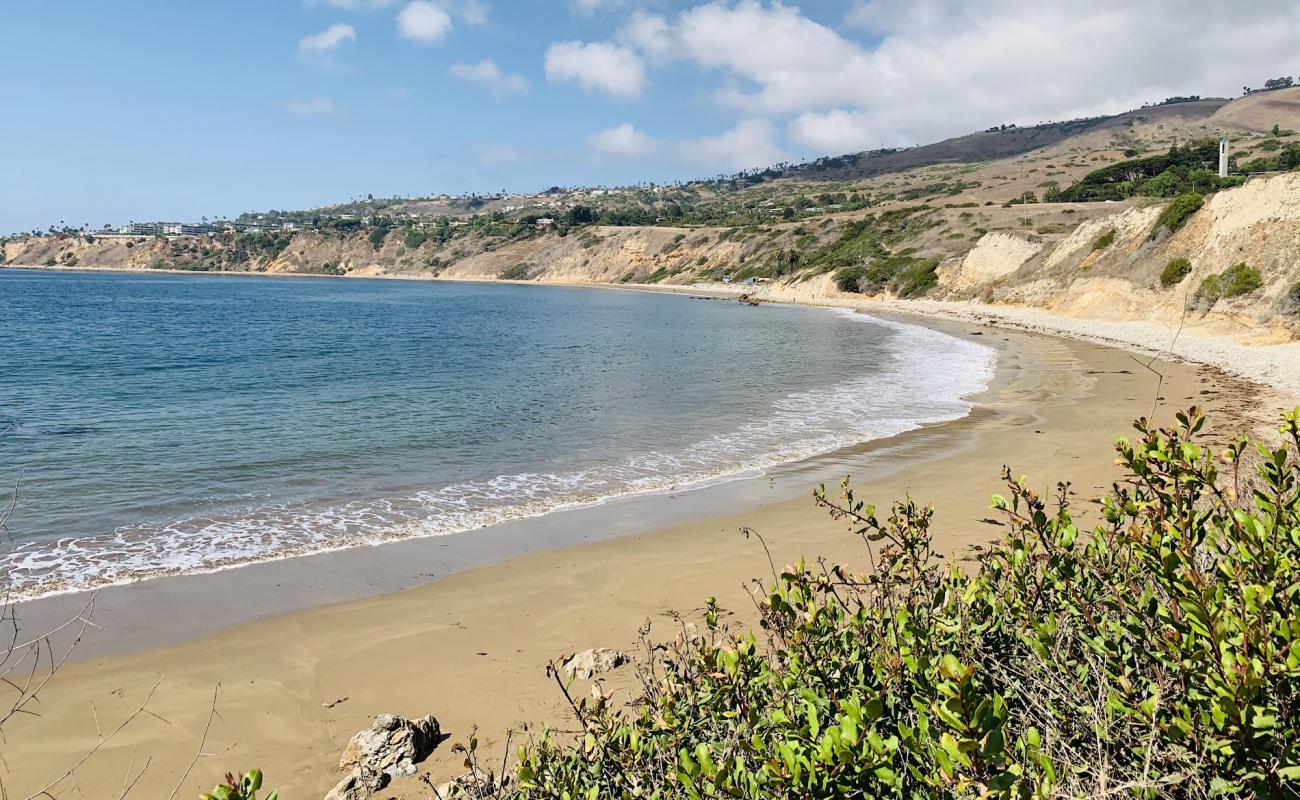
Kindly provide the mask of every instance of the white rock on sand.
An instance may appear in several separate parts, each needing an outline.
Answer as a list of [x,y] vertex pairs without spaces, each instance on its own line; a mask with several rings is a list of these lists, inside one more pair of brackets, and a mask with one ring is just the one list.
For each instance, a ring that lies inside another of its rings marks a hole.
[[583,651],[576,654],[563,663],[563,668],[569,675],[581,679],[590,679],[596,675],[610,671],[630,661],[630,656],[620,651],[607,648],[596,648]]
[[360,800],[385,787],[395,775],[411,776],[416,773],[415,765],[428,756],[442,739],[438,720],[431,715],[415,720],[409,720],[393,714],[384,714],[377,717],[371,727],[354,735],[346,747],[340,760],[340,768],[348,773],[326,796],[324,800]]

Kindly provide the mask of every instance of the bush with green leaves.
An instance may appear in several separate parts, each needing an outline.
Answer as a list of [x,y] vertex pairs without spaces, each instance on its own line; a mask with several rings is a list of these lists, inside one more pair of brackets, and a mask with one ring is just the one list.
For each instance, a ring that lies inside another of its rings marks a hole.
[[521,749],[514,779],[497,795],[515,798],[801,798],[1296,797],[1300,788],[1300,409],[1285,416],[1281,446],[1252,448],[1243,436],[1216,454],[1201,443],[1204,416],[1193,408],[1164,430],[1140,419],[1135,440],[1116,444],[1126,475],[1103,500],[1091,530],[1080,525],[1068,483],[1044,497],[1006,470],[1007,495],[993,498],[1004,529],[968,570],[941,559],[932,542],[933,509],[907,500],[886,514],[858,500],[846,485],[838,501],[819,490],[815,499],[864,540],[871,567],[864,574],[840,565],[797,563],[754,592],[761,632],[740,634],[719,623],[722,609],[710,598],[702,635],[685,628],[667,650],[647,647],[640,694],[629,707],[616,706],[603,690],[579,701],[564,688],[580,728],[576,733],[547,732]]
[[1197,290],[1196,297],[1211,304],[1222,298],[1232,298],[1248,294],[1262,287],[1263,283],[1262,276],[1258,270],[1242,262],[1217,275],[1208,276]]
[[367,237],[369,242],[376,251],[381,249],[391,229],[391,228],[385,225],[381,225],[371,230]]
[[1117,234],[1116,229],[1112,227],[1097,237],[1092,243],[1091,248],[1092,252],[1097,252],[1102,251],[1110,247],[1115,241]]
[[887,288],[900,297],[906,298],[920,296],[937,284],[937,268],[940,260],[933,258],[925,259],[907,255],[895,255],[875,258],[864,264],[846,267],[837,270],[834,276],[835,283],[841,291],[866,294],[878,294]]
[[1187,258],[1179,257],[1170,260],[1163,269],[1160,276],[1160,282],[1163,287],[1168,288],[1181,283],[1192,270],[1192,264]]
[[1185,225],[1192,215],[1196,213],[1204,204],[1204,198],[1198,193],[1188,193],[1178,196],[1169,202],[1158,217],[1152,234],[1153,238],[1163,230],[1167,230],[1171,233],[1175,232]]
[[[217,785],[213,790],[200,794],[200,800],[257,800],[257,792],[261,789],[262,779],[262,773],[255,769],[247,772],[238,780],[233,773],[227,773],[225,777],[225,783]],[[271,791],[265,800],[278,800],[278,791]]]

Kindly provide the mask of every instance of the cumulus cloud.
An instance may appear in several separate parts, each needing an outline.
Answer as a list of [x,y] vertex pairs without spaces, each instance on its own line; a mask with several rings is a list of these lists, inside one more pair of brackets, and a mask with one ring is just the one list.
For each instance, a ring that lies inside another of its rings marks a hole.
[[554,43],[546,50],[544,66],[548,81],[575,83],[585,91],[601,91],[614,96],[631,97],[639,95],[646,82],[645,68],[641,60],[633,50],[619,45],[601,42],[589,43],[574,40]]
[[333,101],[328,98],[315,98],[306,100],[294,100],[287,103],[286,108],[290,113],[302,115],[321,115],[333,113],[335,109]]
[[530,83],[521,75],[503,73],[491,58],[475,63],[455,63],[449,69],[449,74],[462,80],[487,86],[495,93],[500,94],[512,92],[528,92]]
[[429,0],[413,0],[400,11],[397,17],[398,33],[405,38],[421,43],[430,44],[439,42],[453,27],[452,19],[447,10],[440,5]]
[[654,58],[665,58],[674,52],[674,32],[667,21],[661,16],[647,13],[638,9],[619,32],[620,40]]
[[787,133],[791,140],[811,150],[821,153],[844,153],[870,149],[882,143],[872,140],[872,128],[869,116],[863,112],[840,109],[834,109],[827,112],[805,112],[796,117],[789,125]]
[[332,52],[344,42],[356,40],[356,32],[352,25],[341,23],[336,23],[319,33],[302,37],[298,46],[299,53],[305,56],[324,56]]
[[[840,31],[807,16],[793,5],[755,0],[714,0],[666,17],[638,15],[620,33],[620,42],[650,59],[678,59],[720,76],[714,101],[748,116],[790,120],[788,135],[805,146],[843,148],[920,143],[1004,122],[1025,123],[1117,112],[1174,94],[1235,94],[1244,83],[1255,85],[1270,75],[1287,73],[1300,32],[1300,6],[1288,0],[1258,0],[1249,15],[1225,15],[1223,0],[1095,0],[1085,4],[1035,0],[858,0],[849,9]],[[850,29],[868,31],[869,44],[850,35]]]
[[631,157],[644,157],[654,154],[658,149],[659,143],[653,138],[638,130],[630,123],[624,123],[617,126],[596,132],[587,137],[586,141],[589,148],[599,155]]
[[767,166],[784,160],[786,156],[775,141],[775,127],[769,120],[753,118],[742,121],[729,130],[717,136],[688,140],[678,144],[677,153],[681,160],[699,167],[714,169],[741,170]]

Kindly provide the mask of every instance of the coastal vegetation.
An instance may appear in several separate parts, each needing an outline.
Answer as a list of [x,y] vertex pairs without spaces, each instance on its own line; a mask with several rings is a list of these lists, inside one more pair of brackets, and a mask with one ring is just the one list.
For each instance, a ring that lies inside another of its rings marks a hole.
[[939,261],[933,258],[920,258],[908,255],[898,255],[873,259],[867,264],[842,268],[835,273],[835,285],[842,291],[866,294],[879,294],[887,289],[897,296],[903,298],[919,296],[937,284],[936,272]]
[[1235,265],[1221,273],[1206,277],[1196,292],[1196,298],[1212,305],[1220,299],[1239,297],[1250,293],[1262,287],[1263,281],[1260,272],[1243,262]]
[[1160,282],[1163,287],[1168,288],[1180,283],[1192,270],[1192,263],[1186,258],[1179,257],[1170,260],[1163,269],[1160,276]]
[[1156,236],[1162,231],[1173,233],[1182,228],[1194,214],[1204,206],[1204,197],[1195,193],[1189,193],[1178,196],[1165,207],[1157,219],[1153,229],[1152,236]]
[[1091,249],[1094,252],[1098,252],[1103,251],[1108,248],[1114,243],[1117,233],[1116,229],[1112,227],[1108,229],[1100,235],[1092,242]]
[[528,265],[524,264],[517,264],[499,273],[498,278],[502,280],[528,280],[530,276],[530,271]]
[[1167,153],[1121,161],[1093,171],[1066,189],[1050,191],[1044,196],[1045,202],[1076,202],[1125,199],[1133,196],[1168,197],[1195,192],[1207,193],[1241,184],[1241,177],[1222,178],[1204,165],[1217,162],[1219,145],[1216,139],[1208,138],[1192,143],[1171,146]]
[[1097,525],[1083,527],[1068,482],[1046,497],[1005,469],[1006,493],[992,498],[1001,531],[970,565],[960,567],[933,549],[934,509],[909,499],[884,510],[861,501],[846,483],[837,499],[819,488],[814,499],[862,540],[871,569],[801,561],[756,587],[757,631],[731,630],[715,600],[707,600],[703,630],[684,629],[674,645],[647,646],[639,696],[625,707],[603,692],[580,698],[554,671],[580,729],[575,735],[549,729],[519,751],[515,773],[504,780],[480,770],[471,742],[461,797],[544,798],[1001,797],[1107,796],[1287,798],[1300,793],[1300,460],[1300,409],[1285,415],[1280,446],[1270,448],[1235,437],[1218,453],[1202,441],[1207,418],[1193,407],[1165,429],[1139,419],[1135,437],[1115,446],[1126,476],[1101,501]]
[[[233,773],[227,773],[224,783],[218,785],[209,792],[205,792],[200,795],[200,800],[258,800],[258,792],[261,788],[263,778],[260,770],[250,770],[237,780]],[[278,792],[272,790],[265,800],[278,800]]]

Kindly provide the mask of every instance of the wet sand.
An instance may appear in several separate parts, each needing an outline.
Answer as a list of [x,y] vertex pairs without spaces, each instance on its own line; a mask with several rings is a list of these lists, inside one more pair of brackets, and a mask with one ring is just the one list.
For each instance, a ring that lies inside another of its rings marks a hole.
[[[851,475],[859,497],[882,505],[907,493],[937,506],[935,531],[942,551],[959,559],[996,532],[984,521],[1004,463],[1046,491],[1059,480],[1072,480],[1082,514],[1118,474],[1110,444],[1142,414],[1169,420],[1174,410],[1197,402],[1212,411],[1212,427],[1222,435],[1269,426],[1285,399],[1205,367],[1155,362],[1097,345],[956,323],[926,323],[961,336],[977,335],[1001,351],[997,378],[969,417],[710,488],[638,498],[459,535],[281,561],[209,575],[162,579],[100,592],[93,632],[42,694],[38,717],[19,717],[6,728],[1,776],[10,797],[25,797],[56,778],[138,705],[161,678],[148,710],[60,785],[68,796],[117,797],[129,766],[149,765],[131,796],[168,797],[198,748],[216,686],[220,700],[204,752],[176,796],[209,788],[224,771],[259,766],[285,799],[319,797],[338,779],[337,758],[348,738],[379,713],[435,714],[451,737],[423,766],[438,782],[462,771],[450,744],[465,739],[475,724],[488,755],[498,757],[504,731],[526,722],[568,724],[560,693],[545,675],[546,661],[562,653],[600,645],[635,651],[638,626],[650,622],[652,638],[673,638],[673,611],[692,618],[711,594],[743,624],[751,617],[746,581],[769,573],[764,550],[738,532],[745,525],[761,533],[779,566],[806,555],[863,566],[861,544],[811,502],[812,487]],[[85,602],[69,595],[35,603],[22,612],[30,631]],[[634,671],[625,666],[605,681],[627,697]],[[395,783],[383,796],[421,796],[412,781]]]

